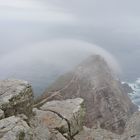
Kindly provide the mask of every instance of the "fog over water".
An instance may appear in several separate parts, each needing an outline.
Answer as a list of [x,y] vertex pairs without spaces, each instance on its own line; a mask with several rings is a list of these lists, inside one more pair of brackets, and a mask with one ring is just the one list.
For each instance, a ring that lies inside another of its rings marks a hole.
[[[8,77],[21,78],[30,81],[34,85],[36,92],[43,91],[44,88],[61,74],[70,69],[79,62],[91,53],[94,52],[98,52],[102,54],[109,54],[107,56],[111,57],[110,62],[116,71],[121,71],[120,77],[125,81],[134,82],[140,75],[140,64],[139,66],[140,57],[140,8],[139,10],[140,0],[131,1],[133,0],[105,0],[107,1],[99,0],[70,0],[72,1],[64,0],[23,0],[1,0],[0,3],[0,79],[10,78]],[[98,46],[103,49],[94,49]],[[116,63],[118,62],[120,66]]]
[[31,82],[36,90],[36,91],[40,92],[39,90],[43,91],[42,90],[44,89],[59,76],[62,74],[71,70],[85,59],[91,55],[96,54],[98,54],[102,56],[107,62],[110,67],[113,71],[117,75],[121,74],[121,68],[115,58],[109,53],[100,47],[93,44],[87,43],[82,41],[66,39],[60,39],[58,40],[52,40],[40,43],[38,43],[27,46],[17,49],[2,56],[1,57],[0,63],[1,69],[0,77],[3,79],[8,78],[19,78],[27,80]]

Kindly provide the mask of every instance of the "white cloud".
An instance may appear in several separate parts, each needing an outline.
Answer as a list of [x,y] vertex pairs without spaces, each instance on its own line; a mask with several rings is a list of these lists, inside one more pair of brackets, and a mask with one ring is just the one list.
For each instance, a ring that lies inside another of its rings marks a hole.
[[31,0],[1,0],[0,3],[0,7],[3,8],[11,8],[26,9],[32,9],[30,8],[35,9],[39,9],[44,8],[42,6],[44,5],[41,5],[38,1],[34,0],[35,1]]
[[65,24],[66,23],[72,23],[76,21],[76,18],[70,13],[63,13],[60,8],[59,8],[48,3],[39,2],[35,0],[1,0],[0,3],[0,20],[11,20],[28,21],[45,22],[57,24],[55,23],[61,23]]
[[[16,67],[22,66],[24,69],[25,65],[32,67],[32,64],[36,63],[36,65],[41,65],[47,66],[50,64],[55,66],[56,67],[61,67],[61,69],[69,69],[78,64],[82,61],[88,57],[93,54],[98,54],[104,58],[107,62],[112,70],[117,74],[121,72],[120,67],[118,63],[114,57],[108,52],[102,48],[94,44],[91,44],[83,41],[77,40],[66,39],[62,39],[58,40],[51,40],[46,42],[42,42],[37,44],[33,44],[29,46],[23,47],[22,48],[17,50],[12,53],[7,54],[0,58],[0,67],[2,68],[6,68],[11,69],[11,71],[16,69]],[[8,67],[7,65],[8,63]]]

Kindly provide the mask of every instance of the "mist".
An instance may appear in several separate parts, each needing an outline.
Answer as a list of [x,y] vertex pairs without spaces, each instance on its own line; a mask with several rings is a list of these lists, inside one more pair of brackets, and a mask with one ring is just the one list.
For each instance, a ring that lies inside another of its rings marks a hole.
[[121,79],[127,81],[135,81],[140,75],[140,65],[137,63],[140,59],[140,44],[139,40],[140,32],[140,20],[139,16],[140,11],[139,9],[140,1],[137,0],[132,2],[131,0],[124,1],[118,0],[108,0],[104,1],[98,0],[86,0],[88,1],[80,0],[73,1],[59,0],[60,1],[52,0],[42,0],[38,1],[34,0],[1,0],[0,3],[0,79],[11,78],[25,79],[31,82],[36,81],[34,84],[35,89],[44,89],[38,85],[41,85],[42,79],[47,82],[43,85],[48,85],[62,73],[71,69],[77,64],[90,54],[95,52],[101,54],[107,61],[113,70],[120,75]]
[[85,42],[77,40],[60,39],[58,40],[52,40],[44,42],[42,42],[23,47],[12,52],[6,54],[1,57],[0,62],[1,71],[0,72],[0,76],[2,79],[11,78],[21,78],[27,80],[31,82],[35,88],[40,87],[40,90],[37,90],[39,93],[45,89],[52,82],[59,76],[62,74],[71,70],[77,65],[90,56],[90,55],[97,54],[103,57],[106,61],[114,73],[118,75],[121,71],[121,69],[117,61],[110,53],[106,51],[102,48],[94,44],[92,44]]

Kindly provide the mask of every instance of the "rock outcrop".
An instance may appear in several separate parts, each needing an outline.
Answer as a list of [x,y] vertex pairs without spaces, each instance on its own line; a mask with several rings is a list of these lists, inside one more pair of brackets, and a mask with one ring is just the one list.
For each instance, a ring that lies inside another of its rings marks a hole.
[[75,98],[77,99],[70,99],[62,101],[53,101],[45,103],[45,104],[38,109],[34,108],[33,111],[35,114],[35,119],[32,123],[40,122],[46,126],[50,131],[53,138],[53,140],[59,138],[63,136],[63,138],[73,136],[79,133],[79,131],[81,131],[83,127],[83,123],[85,115],[84,100],[80,98]]
[[0,109],[0,120],[4,118],[4,111]]
[[117,134],[111,132],[104,129],[99,128],[95,129],[92,129],[84,127],[83,130],[84,131],[81,131],[76,137],[75,135],[75,140],[120,140],[121,139],[121,135],[117,135]]
[[122,86],[125,92],[129,94],[129,93],[133,93],[134,92],[132,88],[126,83],[122,83]]
[[54,101],[48,102],[37,108],[33,108],[33,102],[34,102],[32,89],[28,82],[23,81],[19,80],[5,80],[0,82],[0,135],[0,139],[3,140],[65,140],[73,138],[76,135],[81,131],[83,127],[83,123],[85,115],[84,100],[80,98],[66,100],[64,101]]
[[49,87],[43,95],[42,98],[47,98],[54,97],[51,99],[57,99],[61,100],[64,99],[81,97],[85,100],[86,112],[86,126],[91,127],[95,127],[95,125],[100,124],[100,127],[111,131],[119,134],[123,133],[126,122],[129,118],[137,109],[137,107],[132,103],[127,94],[122,87],[121,82],[115,78],[112,71],[108,65],[103,58],[97,55],[93,55],[86,60],[77,67],[76,67],[74,71],[66,74],[62,76],[55,82]]
[[101,129],[100,127],[94,128],[90,128],[92,129],[84,127],[82,131],[77,135],[75,136],[75,140],[140,140],[140,112],[135,112],[129,120],[127,121],[126,126],[126,127],[123,134],[121,135],[116,134],[111,132],[104,129]]
[[12,80],[8,80],[0,81],[0,109],[4,111],[4,113],[5,117],[6,117],[18,114],[22,114],[22,113],[28,116],[32,114],[31,111],[32,113],[33,98],[33,94],[32,89],[28,82],[24,81],[11,79]]
[[31,128],[33,133],[33,140],[50,140],[51,136],[50,138],[50,132],[47,126],[42,122],[40,118],[37,118],[36,114],[37,115],[36,113],[34,117],[32,117],[32,118],[29,122]]
[[0,140],[32,140],[32,133],[30,128],[27,123],[20,118],[18,117],[13,116],[0,120]]
[[92,56],[76,68],[74,71],[63,76],[59,79],[47,90],[47,94],[44,94],[44,99],[37,103],[34,102],[33,94],[31,86],[28,82],[19,80],[8,80],[0,81],[0,140],[140,140],[140,112],[134,112],[138,109],[131,101],[120,81],[116,80],[111,70],[107,64],[104,59],[99,56]]
[[125,131],[122,137],[122,140],[140,140],[140,112],[137,112],[133,114],[133,115],[129,120],[126,125]]

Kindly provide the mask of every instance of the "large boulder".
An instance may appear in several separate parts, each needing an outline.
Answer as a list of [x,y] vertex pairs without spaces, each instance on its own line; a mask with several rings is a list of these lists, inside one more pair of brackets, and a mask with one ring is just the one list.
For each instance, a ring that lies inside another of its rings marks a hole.
[[85,125],[88,127],[93,127],[99,123],[101,128],[106,129],[119,134],[123,133],[125,126],[126,122],[137,109],[136,105],[133,104],[130,99],[128,95],[124,90],[121,83],[113,72],[108,64],[101,56],[97,55],[93,55],[86,60],[74,69],[74,71],[68,73],[63,75],[50,86],[43,95],[42,98],[45,99],[45,98],[51,100],[57,99],[58,100],[81,97],[85,100],[86,112],[86,117],[85,121],[86,121]]
[[25,121],[24,121],[19,117],[12,116],[1,120],[0,121],[0,140],[31,140],[32,138],[32,132],[30,128]]
[[10,81],[9,79],[7,80],[0,81],[0,110],[1,108],[4,112],[6,118],[7,117],[12,115],[16,115],[22,113],[28,116],[30,116],[32,113],[33,98],[33,94],[32,89],[29,83],[25,81],[11,79]]
[[[84,105],[83,102],[84,102],[83,99],[79,98],[75,98],[77,99],[70,99],[62,101],[53,101],[45,103],[40,109],[36,109],[36,108],[33,109],[35,114],[35,119],[44,124],[50,131],[53,138],[53,136],[57,137],[56,136],[60,139],[59,137],[63,135],[73,135],[81,131],[83,124],[85,113]],[[64,140],[64,137],[63,138]]]

